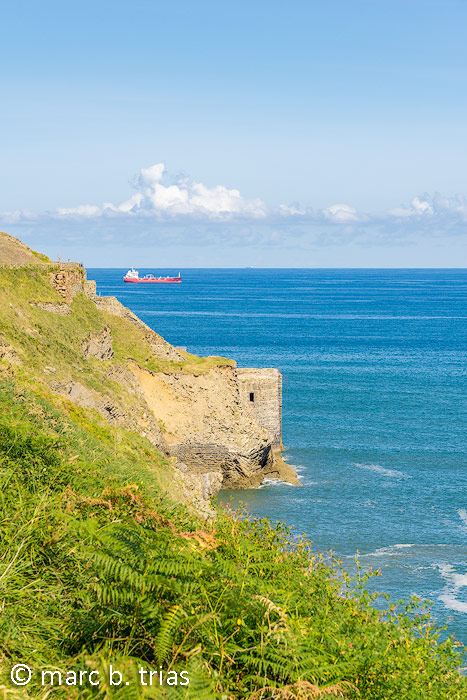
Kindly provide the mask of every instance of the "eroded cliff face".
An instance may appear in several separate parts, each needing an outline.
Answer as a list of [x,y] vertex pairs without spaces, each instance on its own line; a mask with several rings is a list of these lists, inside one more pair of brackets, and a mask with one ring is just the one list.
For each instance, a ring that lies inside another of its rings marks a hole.
[[[144,435],[150,435],[156,445],[173,458],[174,464],[181,474],[186,488],[205,500],[222,488],[256,488],[268,477],[299,484],[295,470],[281,458],[282,377],[277,369],[237,369],[235,363],[215,366],[207,371],[200,372],[186,371],[184,364],[186,358],[113,297],[97,297],[94,282],[85,280],[83,290],[99,309],[125,319],[144,332],[144,341],[156,358],[181,364],[178,372],[172,367],[167,371],[151,371],[129,358],[127,366],[120,379],[135,392],[144,408],[144,416],[151,416],[149,431],[146,420]],[[83,348],[87,356],[91,354],[100,358],[111,356],[110,330],[107,326],[99,336],[87,338]],[[113,419],[127,422],[125,410],[113,406],[111,412],[102,401],[97,407]],[[130,381],[127,370],[133,375]]]
[[180,373],[152,373],[131,362],[130,368],[137,380],[148,406],[161,423],[169,450],[186,471],[193,474],[218,474],[221,487],[228,488],[245,488],[259,486],[266,476],[273,471],[274,456],[272,446],[272,436],[258,424],[243,402],[236,368],[231,366],[217,367],[199,375]]
[[65,400],[98,414],[108,423],[134,432],[150,441],[173,465],[174,482],[185,500],[195,502],[195,506],[209,514],[208,499],[221,488],[256,488],[267,477],[298,483],[294,470],[283,462],[280,455],[281,417],[281,376],[277,370],[237,369],[233,361],[215,357],[199,358],[172,346],[113,297],[101,297],[96,294],[95,283],[86,279],[86,271],[77,263],[60,264],[47,262],[33,268],[43,272],[31,277],[25,267],[10,270],[9,291],[5,290],[4,306],[9,309],[4,322],[4,334],[0,335],[0,360],[9,367],[22,366],[25,371],[33,371],[35,382],[40,382]]

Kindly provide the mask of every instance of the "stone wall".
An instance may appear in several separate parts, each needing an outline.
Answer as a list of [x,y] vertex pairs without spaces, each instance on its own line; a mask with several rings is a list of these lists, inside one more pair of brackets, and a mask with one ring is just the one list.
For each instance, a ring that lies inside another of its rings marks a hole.
[[58,269],[50,273],[50,280],[52,285],[63,298],[69,303],[71,302],[76,293],[83,291],[84,280],[86,279],[86,272],[80,263],[61,263]]
[[258,424],[267,430],[273,438],[273,448],[280,449],[282,445],[282,376],[278,369],[272,368],[236,368],[242,397],[244,403],[254,415]]

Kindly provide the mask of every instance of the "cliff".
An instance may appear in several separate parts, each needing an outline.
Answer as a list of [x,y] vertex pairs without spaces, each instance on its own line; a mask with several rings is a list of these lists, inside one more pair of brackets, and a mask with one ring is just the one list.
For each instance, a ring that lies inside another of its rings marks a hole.
[[87,280],[85,269],[78,263],[23,263],[23,246],[18,242],[19,265],[15,263],[13,239],[8,236],[9,256],[2,269],[0,355],[11,373],[29,373],[30,381],[39,382],[44,390],[102,418],[107,422],[129,430],[148,440],[168,461],[175,474],[174,491],[178,489],[181,500],[191,500],[208,513],[207,500],[221,488],[255,488],[267,477],[298,483],[295,471],[281,460],[281,377],[277,370],[237,369],[234,361],[214,357],[200,358],[173,347],[115,298],[97,296],[95,282]]
[[0,691],[11,700],[147,699],[162,700],[253,700],[408,699],[466,700],[467,680],[457,672],[466,662],[456,651],[460,642],[449,639],[443,642],[427,616],[413,617],[414,599],[398,613],[397,605],[371,594],[364,585],[371,573],[352,580],[328,554],[325,559],[312,551],[311,543],[291,536],[285,524],[241,517],[219,508],[211,519],[207,496],[220,486],[254,484],[281,467],[275,454],[280,447],[281,376],[275,369],[237,369],[234,362],[220,358],[199,358],[173,348],[114,299],[98,298],[81,265],[21,262],[26,251],[9,240],[9,262],[0,271]]

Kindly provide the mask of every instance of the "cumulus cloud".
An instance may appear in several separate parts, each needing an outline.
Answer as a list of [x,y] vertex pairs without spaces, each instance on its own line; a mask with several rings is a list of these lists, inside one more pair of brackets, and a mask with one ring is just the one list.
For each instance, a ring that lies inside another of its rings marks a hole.
[[170,180],[164,163],[157,163],[141,170],[132,182],[133,194],[121,203],[105,202],[101,205],[85,204],[73,207],[64,206],[50,212],[32,213],[26,210],[0,213],[0,227],[12,226],[24,230],[60,230],[60,234],[77,240],[98,236],[100,240],[137,242],[150,239],[154,241],[190,242],[195,240],[209,244],[238,241],[246,244],[279,245],[287,241],[313,241],[319,245],[336,244],[339,240],[376,242],[409,240],[411,236],[465,235],[467,220],[467,199],[461,195],[449,198],[425,194],[416,196],[407,204],[378,213],[365,213],[346,203],[337,203],[322,209],[316,209],[296,203],[268,207],[260,198],[247,198],[237,189],[221,185],[209,186],[186,177],[180,177]]
[[414,197],[408,206],[401,206],[390,210],[386,213],[388,218],[411,219],[426,220],[444,220],[448,223],[458,222],[462,223],[467,221],[467,201],[464,195],[457,195],[454,197],[446,198],[437,193],[433,195],[425,194]]
[[160,218],[191,217],[222,221],[231,219],[235,217],[262,218],[266,217],[266,207],[260,199],[245,199],[238,189],[230,189],[222,185],[212,187],[184,178],[172,184],[163,183],[166,173],[165,163],[158,163],[147,168],[143,168],[134,181],[135,194],[120,204],[104,203],[101,207],[90,205],[83,205],[72,208],[58,208],[55,214],[62,217],[76,217],[91,218],[109,215],[153,216]]
[[345,204],[335,204],[323,210],[323,216],[330,221],[337,223],[346,223],[363,221],[365,217],[358,214],[356,209]]

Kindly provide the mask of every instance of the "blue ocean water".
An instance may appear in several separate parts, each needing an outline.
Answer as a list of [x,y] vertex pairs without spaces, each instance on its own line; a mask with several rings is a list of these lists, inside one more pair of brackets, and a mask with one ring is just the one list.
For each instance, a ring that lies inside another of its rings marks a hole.
[[[246,502],[252,514],[283,520],[312,539],[315,550],[334,550],[351,570],[357,549],[364,567],[381,568],[382,578],[376,580],[377,588],[388,592],[396,599],[414,594],[434,601],[434,613],[439,624],[448,623],[448,630],[467,644],[467,270],[182,270],[182,285],[123,285],[122,270],[89,270],[89,278],[97,280],[99,293],[114,295],[166,339],[199,355],[218,354],[236,359],[239,366],[278,367],[283,373],[283,440],[288,460],[298,468],[303,487],[269,484],[255,490],[221,493],[220,501]],[[165,274],[176,270],[150,271]]]

